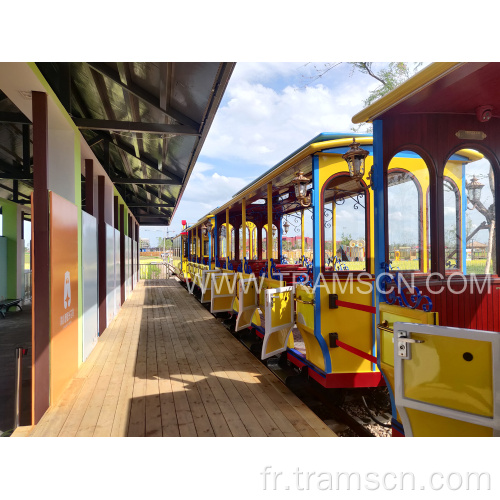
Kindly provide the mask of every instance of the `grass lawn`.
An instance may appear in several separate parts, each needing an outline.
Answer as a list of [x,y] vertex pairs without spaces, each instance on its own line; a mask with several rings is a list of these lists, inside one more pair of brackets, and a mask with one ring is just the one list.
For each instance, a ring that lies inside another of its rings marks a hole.
[[162,258],[159,256],[142,256],[140,255],[139,259],[139,263],[142,264],[158,263],[162,262]]

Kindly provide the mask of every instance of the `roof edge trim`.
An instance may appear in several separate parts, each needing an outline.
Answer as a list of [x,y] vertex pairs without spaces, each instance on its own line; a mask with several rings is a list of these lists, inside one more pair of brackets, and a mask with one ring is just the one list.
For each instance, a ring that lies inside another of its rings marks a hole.
[[433,63],[416,74],[408,80],[352,117],[352,122],[356,124],[360,123],[371,122],[385,112],[422,90],[449,73],[457,69],[465,64],[464,62],[441,62],[437,63]]
[[[353,136],[346,136],[345,138],[307,144],[306,147],[298,151],[292,156],[287,158],[287,160],[281,163],[275,168],[256,179],[253,184],[248,185],[227,202],[221,206],[208,213],[215,215],[234,205],[239,203],[244,198],[246,198],[249,194],[265,185],[275,177],[289,168],[295,163],[302,160],[308,156],[313,154],[320,153],[323,149],[327,149],[349,145],[351,143]],[[373,138],[371,135],[357,136],[353,134],[356,138],[356,141],[362,144],[373,144]],[[202,221],[206,219],[207,215],[204,215],[194,224],[189,228],[196,228]]]

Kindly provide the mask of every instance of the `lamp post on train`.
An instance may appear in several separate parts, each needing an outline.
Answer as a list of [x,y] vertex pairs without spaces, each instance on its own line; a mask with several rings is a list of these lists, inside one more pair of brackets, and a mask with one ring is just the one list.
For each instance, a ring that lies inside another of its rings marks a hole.
[[289,224],[287,219],[286,218],[283,224],[283,228],[285,236],[288,232],[290,225],[291,224]]
[[360,144],[355,141],[355,138],[353,138],[353,142],[350,146],[350,149],[341,157],[348,163],[349,172],[352,179],[359,181],[363,178],[365,170],[365,160],[369,153],[369,152],[361,148],[360,149]]
[[292,182],[294,185],[296,198],[299,202],[302,207],[306,208],[311,205],[311,196],[307,194],[307,186],[311,180],[304,176],[302,171],[298,171]]

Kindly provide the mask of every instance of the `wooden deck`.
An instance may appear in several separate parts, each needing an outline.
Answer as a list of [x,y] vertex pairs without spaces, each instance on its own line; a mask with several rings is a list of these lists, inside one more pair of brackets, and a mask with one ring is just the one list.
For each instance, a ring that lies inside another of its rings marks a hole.
[[102,335],[95,349],[68,386],[59,401],[51,407],[31,432],[29,436],[336,436],[327,426],[242,345],[200,304],[175,279],[140,282],[117,316]]

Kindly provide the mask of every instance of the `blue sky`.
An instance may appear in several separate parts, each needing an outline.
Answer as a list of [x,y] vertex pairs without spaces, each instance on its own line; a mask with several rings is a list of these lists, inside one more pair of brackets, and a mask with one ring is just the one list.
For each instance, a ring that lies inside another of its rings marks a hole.
[[[282,63],[257,63],[246,62],[237,64],[195,167],[171,225],[168,229],[171,236],[181,231],[181,220],[186,219],[190,224],[228,200],[240,189],[320,132],[349,132],[352,126],[351,117],[363,107],[363,101],[378,84],[373,78],[354,70],[348,63],[341,63],[318,78],[329,63],[286,62]],[[167,231],[163,227],[141,228],[141,237],[149,237],[152,244]],[[378,63],[379,68],[386,63]]]
[[[141,237],[149,238],[152,245],[156,244],[157,238],[167,234],[173,236],[181,231],[181,219],[192,223],[227,201],[239,190],[320,132],[349,132],[352,126],[351,117],[363,107],[363,101],[378,84],[374,79],[353,69],[348,63],[341,63],[317,78],[330,63],[306,63],[302,62],[266,63],[243,62],[237,64],[195,167],[170,227],[141,228]],[[398,223],[396,217],[392,226],[400,239],[418,242],[418,224]],[[467,173],[487,175],[488,167],[481,162],[468,166]],[[466,212],[475,227],[485,219],[474,210]],[[339,206],[338,216],[344,221],[352,219],[353,212]],[[491,193],[486,181],[483,191],[483,199],[488,207],[491,202]],[[345,228],[346,234],[354,231],[354,220],[350,226],[344,228],[345,224],[339,226],[338,239]],[[488,235],[487,231],[482,231],[476,236],[476,240],[486,242]],[[306,218],[306,236],[312,236],[312,223]],[[388,63],[378,63],[375,67],[380,68]],[[446,229],[454,225],[450,221]],[[451,206],[446,210],[455,212]]]

